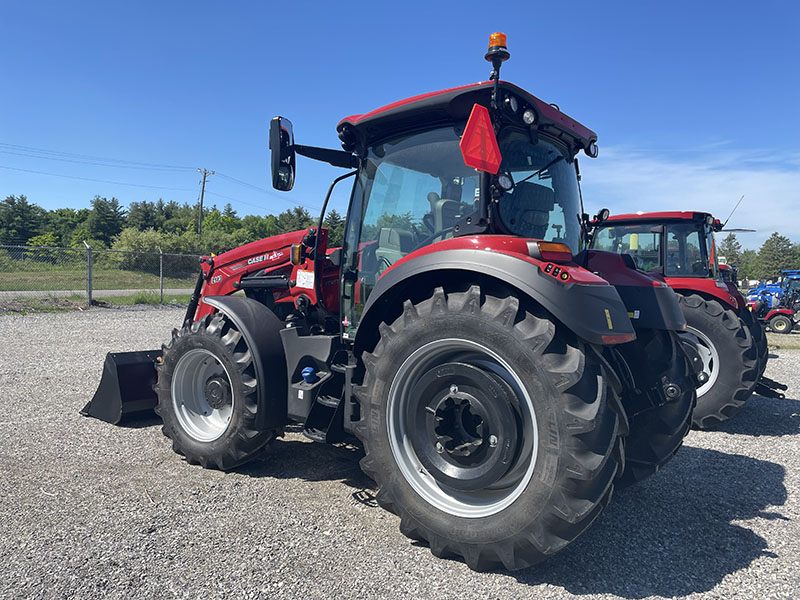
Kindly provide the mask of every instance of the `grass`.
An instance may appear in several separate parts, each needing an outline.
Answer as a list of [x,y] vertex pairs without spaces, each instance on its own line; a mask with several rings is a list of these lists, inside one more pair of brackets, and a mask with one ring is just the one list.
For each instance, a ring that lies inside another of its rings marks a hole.
[[[17,298],[5,300],[0,300],[0,315],[23,315],[33,313],[49,313],[89,309],[85,296],[79,295],[74,295],[67,297],[53,297]],[[161,305],[159,292],[139,292],[131,295],[103,297],[93,303],[96,308],[109,308],[117,306],[146,305]],[[178,304],[188,304],[191,294],[165,294],[163,298],[163,305]]]
[[[6,272],[0,280],[0,291],[55,291],[84,289],[86,285],[86,275],[85,270],[46,270],[14,271]],[[155,288],[159,287],[159,275],[137,271],[129,271],[117,269],[95,269],[93,271],[93,282],[95,289],[101,289],[112,290],[116,289]],[[196,275],[184,278],[172,277],[164,277],[164,288],[193,288],[196,281]]]
[[800,331],[793,331],[792,333],[786,334],[779,334],[768,332],[767,333],[768,344],[770,348],[783,349],[800,349]]
[[[104,305],[119,306],[143,304],[152,305],[162,304],[159,292],[139,292],[132,295],[103,297],[95,302],[100,306]],[[163,299],[163,304],[188,304],[192,294],[164,294]]]

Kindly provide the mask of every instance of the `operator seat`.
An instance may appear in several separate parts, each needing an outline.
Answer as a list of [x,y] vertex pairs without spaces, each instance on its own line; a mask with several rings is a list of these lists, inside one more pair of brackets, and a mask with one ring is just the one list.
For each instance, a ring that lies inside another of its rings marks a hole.
[[375,256],[378,262],[378,274],[382,273],[398,260],[402,258],[413,250],[415,245],[414,236],[412,232],[397,228],[381,228],[379,233],[377,247],[375,251]]
[[462,216],[461,212],[463,207],[461,202],[454,200],[441,198],[436,192],[431,192],[426,195],[431,208],[429,219],[423,218],[423,222],[430,228],[432,233],[448,229],[454,226],[458,219]]
[[555,193],[549,187],[530,182],[521,182],[515,186],[512,192],[504,195],[500,201],[500,215],[505,225],[512,233],[525,237],[537,239],[544,239],[547,233],[550,217],[550,212],[554,210],[555,202]]

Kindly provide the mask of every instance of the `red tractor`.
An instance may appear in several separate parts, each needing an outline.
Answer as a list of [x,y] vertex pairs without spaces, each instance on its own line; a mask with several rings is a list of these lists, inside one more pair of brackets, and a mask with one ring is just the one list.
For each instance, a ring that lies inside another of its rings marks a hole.
[[[435,556],[458,555],[473,569],[525,567],[552,555],[582,533],[604,509],[616,484],[634,482],[656,471],[676,452],[689,426],[695,398],[695,370],[674,333],[686,327],[673,291],[661,281],[636,270],[630,260],[605,252],[582,252],[577,153],[597,154],[595,133],[523,89],[499,80],[500,64],[509,57],[504,36],[494,34],[486,57],[494,67],[489,81],[414,97],[341,121],[337,127],[343,151],[295,145],[290,121],[276,116],[270,127],[273,185],[280,190],[292,189],[297,154],[351,170],[333,181],[317,227],[269,238],[202,260],[202,271],[183,323],[161,351],[109,355],[100,389],[83,412],[112,422],[157,404],[147,386],[154,383],[164,433],[189,463],[229,470],[250,460],[294,421],[311,440],[331,443],[356,435],[364,447],[363,470],[378,483],[377,502],[400,516],[402,533],[427,542]],[[322,219],[334,185],[349,178],[353,182],[343,248],[330,248]]]
[[755,390],[762,395],[782,397],[779,391],[787,387],[763,377],[767,359],[767,341],[763,326],[753,317],[735,283],[720,276],[716,258],[713,232],[723,229],[718,219],[705,212],[681,211],[627,214],[610,216],[605,209],[590,224],[590,248],[617,253],[631,261],[640,270],[658,276],[677,293],[683,314],[688,324],[683,340],[694,345],[703,363],[693,424],[700,429],[721,423],[736,414]]

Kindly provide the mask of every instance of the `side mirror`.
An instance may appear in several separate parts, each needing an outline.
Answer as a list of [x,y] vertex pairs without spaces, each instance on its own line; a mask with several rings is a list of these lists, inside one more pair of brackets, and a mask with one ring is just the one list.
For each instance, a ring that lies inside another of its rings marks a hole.
[[271,168],[272,184],[275,189],[282,191],[290,191],[294,185],[296,157],[294,147],[294,143],[292,123],[287,119],[279,116],[273,118],[270,123],[269,138],[269,146],[271,154]]
[[610,210],[607,208],[603,208],[596,214],[595,219],[599,225],[600,224],[608,220],[610,216]]

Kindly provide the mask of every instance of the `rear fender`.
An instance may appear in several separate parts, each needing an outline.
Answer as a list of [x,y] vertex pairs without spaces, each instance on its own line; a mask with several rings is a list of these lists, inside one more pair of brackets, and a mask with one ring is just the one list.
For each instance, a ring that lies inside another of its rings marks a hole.
[[[416,282],[425,274],[457,274],[467,281],[471,278],[490,277],[504,283],[537,302],[579,337],[591,344],[625,343],[635,338],[634,331],[626,309],[615,288],[574,264],[559,265],[522,258],[514,254],[472,248],[443,250],[420,255],[402,263],[397,263],[379,278],[364,307],[356,339],[356,347],[363,347],[363,339],[369,337],[369,331],[375,331],[394,303],[403,301]],[[577,279],[591,280],[592,284],[578,283]],[[564,280],[559,275],[565,271],[569,274]]]
[[242,334],[251,352],[258,382],[257,392],[258,412],[256,426],[259,430],[281,427],[287,422],[287,378],[285,364],[285,355],[280,333],[283,323],[275,314],[262,304],[254,300],[238,296],[211,296],[203,298],[204,303],[225,314]]
[[686,323],[675,294],[669,286],[656,276],[637,270],[629,257],[615,252],[595,250],[588,250],[576,256],[575,261],[594,273],[598,274],[615,287],[626,307],[628,314],[635,328],[680,331],[685,329]]
[[727,284],[723,281],[705,278],[670,277],[666,277],[667,284],[677,293],[684,295],[698,294],[706,299],[713,299],[718,301],[726,308],[736,310],[746,307],[746,302],[739,292],[732,293]]

